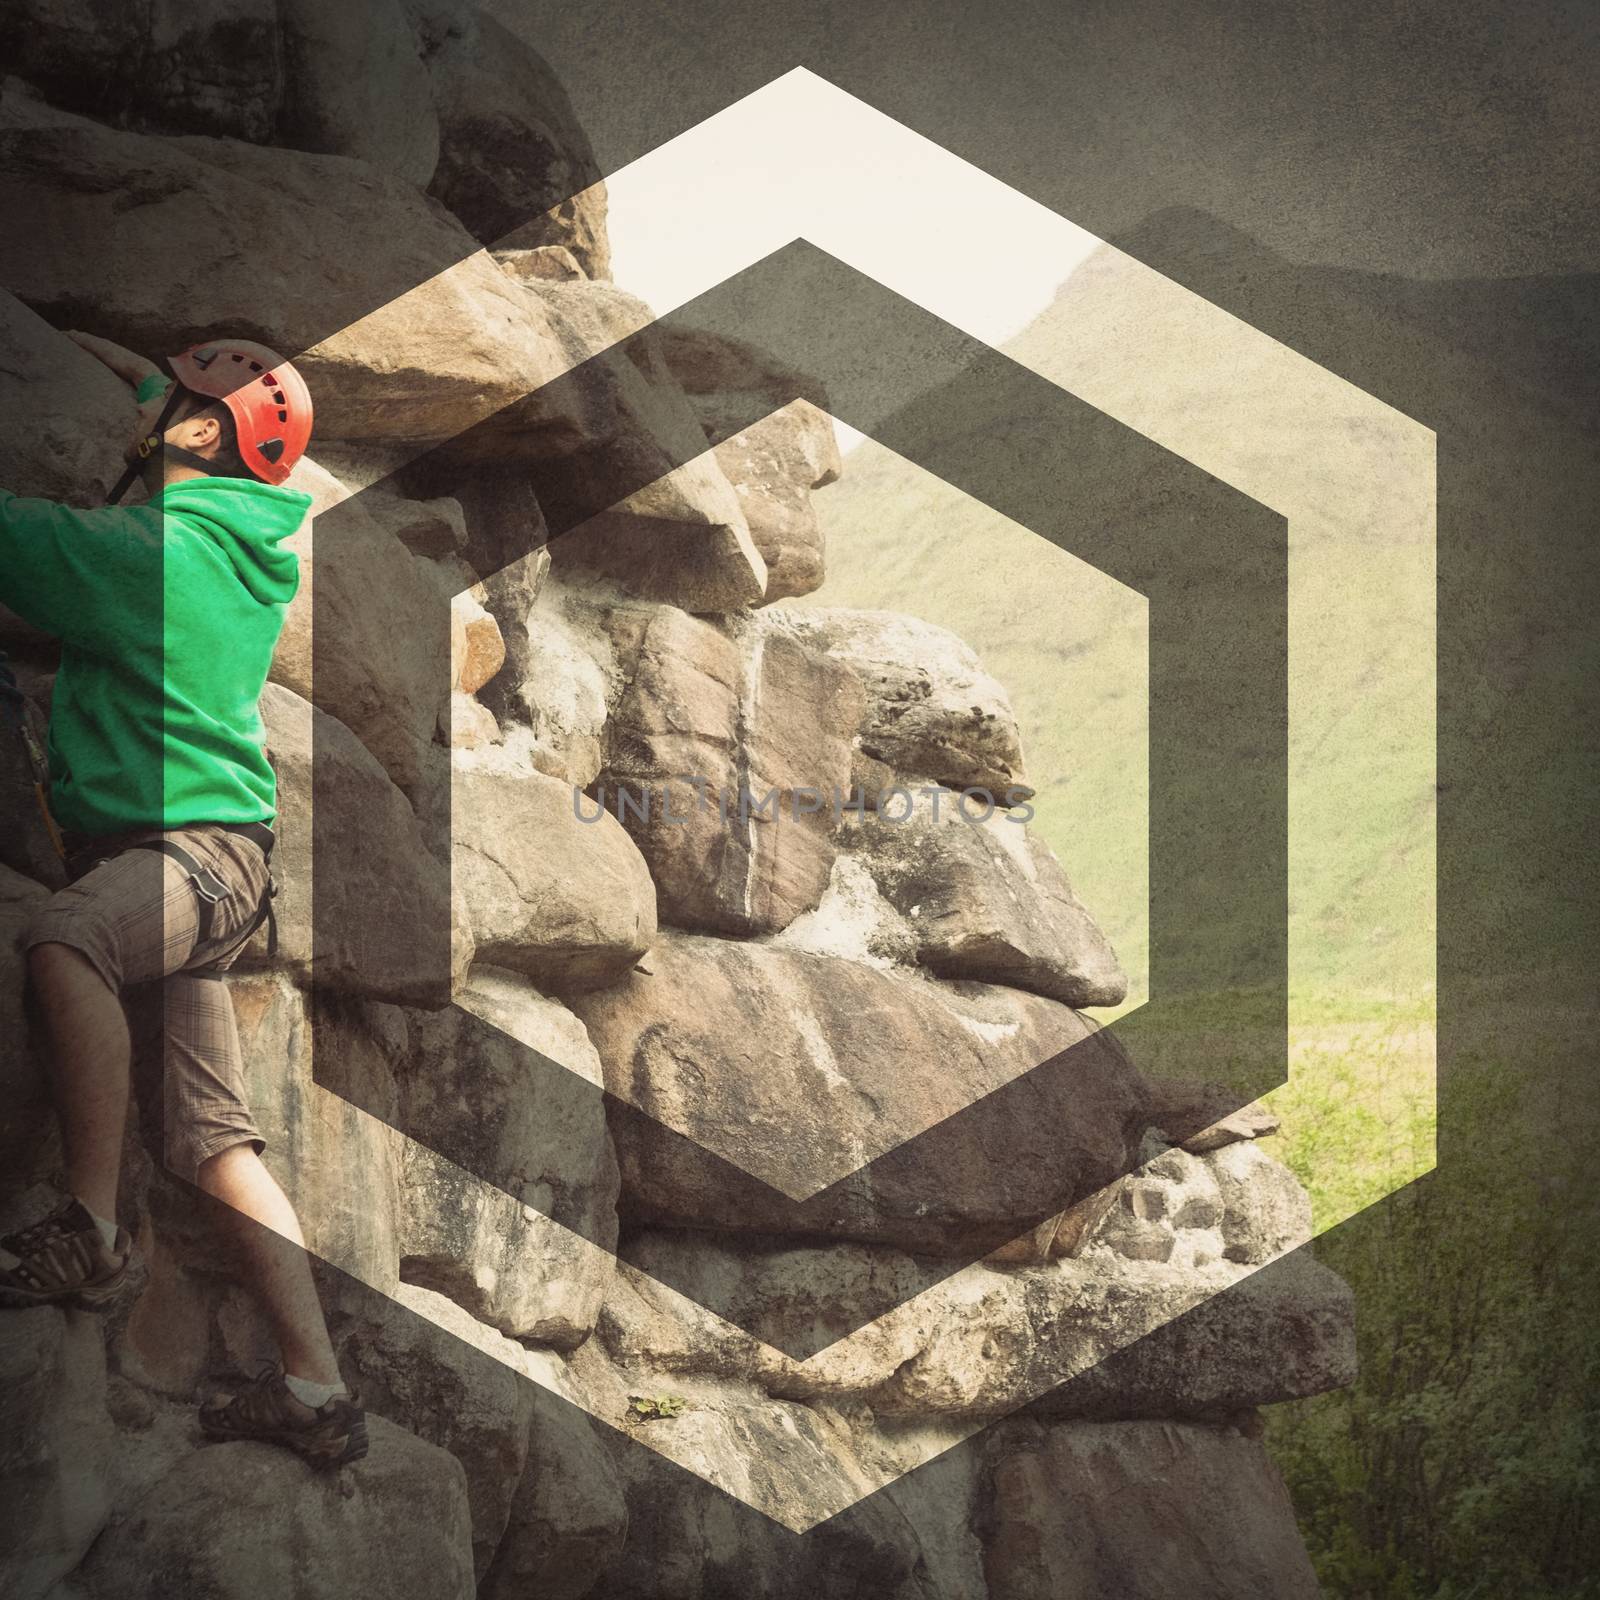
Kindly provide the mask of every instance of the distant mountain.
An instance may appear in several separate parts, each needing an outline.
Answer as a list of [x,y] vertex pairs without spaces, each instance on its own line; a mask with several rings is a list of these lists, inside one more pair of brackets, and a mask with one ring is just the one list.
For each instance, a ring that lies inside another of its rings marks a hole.
[[[1021,722],[1030,775],[1040,790],[1037,824],[1133,972],[1147,961],[1140,911],[1147,891],[1132,844],[1146,822],[1139,800],[1146,779],[1142,602],[868,439],[849,455],[840,483],[816,496],[828,541],[828,581],[809,603],[904,609],[953,630],[971,643],[1010,692]],[[1449,586],[1507,582],[1508,530],[1518,518],[1559,517],[1559,493],[1538,464],[1570,447],[1572,433],[1592,427],[1576,377],[1599,342],[1592,279],[1437,282],[1295,265],[1203,213],[1175,209],[1152,218],[1117,246],[1229,309],[1248,306],[1252,323],[1431,427],[1439,434],[1442,579]],[[1402,928],[1393,925],[1397,905],[1428,918],[1433,862],[1428,852],[1356,843],[1300,884],[1290,918],[1304,930],[1356,931],[1338,965],[1318,975],[1344,992],[1390,993],[1390,955]],[[1415,706],[1426,702],[1429,666],[1402,610],[1387,614],[1380,583],[1371,595],[1374,631],[1367,647],[1396,696],[1319,708],[1319,737],[1399,825],[1426,816],[1435,796],[1396,785],[1398,741],[1416,736]],[[1053,304],[1006,348],[1030,366],[1068,337],[1081,342],[1085,304],[1069,278]],[[1527,897],[1504,850],[1477,862],[1513,903]],[[1563,675],[1571,664],[1532,645],[1520,670]],[[1571,342],[1520,336],[1525,321],[1548,327],[1553,313],[1573,332]],[[1492,680],[1507,660],[1485,640],[1481,671]],[[1490,463],[1518,459],[1526,478],[1510,481]]]

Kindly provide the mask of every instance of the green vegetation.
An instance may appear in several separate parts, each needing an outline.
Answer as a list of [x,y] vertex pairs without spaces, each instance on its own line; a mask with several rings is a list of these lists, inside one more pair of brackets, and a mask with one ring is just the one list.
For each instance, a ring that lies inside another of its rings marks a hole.
[[[1416,848],[1383,848],[1355,836],[1301,868],[1290,913],[1297,985],[1292,1079],[1272,1096],[1285,1131],[1269,1148],[1307,1183],[1323,1233],[1315,1249],[1356,1291],[1362,1377],[1350,1390],[1270,1411],[1268,1442],[1287,1479],[1315,1565],[1332,1600],[1597,1600],[1593,1551],[1600,1548],[1600,1338],[1600,1293],[1589,1261],[1600,1229],[1586,1170],[1594,1143],[1590,1040],[1549,1013],[1451,1019],[1440,1170],[1392,1191],[1430,1164],[1435,1136],[1432,997],[1396,975],[1394,953],[1431,936],[1434,861],[1423,830],[1402,825],[1427,815],[1434,796],[1397,785],[1391,753],[1418,730],[1405,706],[1371,700],[1318,708],[1319,746]],[[805,603],[906,610],[958,633],[1011,693],[1037,798],[1035,823],[1134,975],[1147,970],[1146,884],[1138,841],[1147,827],[1144,609],[1140,599],[869,441],[850,454],[841,482],[817,497],[828,538],[828,583]],[[1430,668],[1400,618],[1378,615],[1364,647],[1389,678],[1426,699]],[[1241,995],[1186,996],[1184,1026],[1237,1027]],[[1329,814],[1330,800],[1291,781],[1291,815]],[[1546,994],[1567,993],[1573,976],[1555,958]]]
[[[1352,1389],[1268,1410],[1268,1443],[1290,1487],[1325,1592],[1347,1600],[1586,1600],[1600,1594],[1593,1556],[1600,1543],[1600,1294],[1592,1265],[1597,1219],[1583,1111],[1563,1123],[1553,1107],[1528,1104],[1525,1075],[1506,1068],[1531,1041],[1496,1018],[1486,1018],[1475,1043],[1452,1058],[1441,1168],[1318,1239],[1317,1255],[1352,1284],[1356,1294],[1362,1376]],[[1293,1108],[1278,1155],[1303,1172],[1338,1173],[1357,1193],[1313,1196],[1321,1210],[1359,1200],[1369,1128],[1353,1124],[1338,1074],[1319,1076],[1327,1098]],[[1427,1120],[1418,1114],[1412,1131],[1423,1137]],[[1332,1162],[1318,1144],[1340,1145]]]
[[670,1394],[651,1396],[629,1395],[628,1419],[635,1423],[658,1419],[669,1419],[679,1416],[684,1410],[687,1403],[684,1397]]

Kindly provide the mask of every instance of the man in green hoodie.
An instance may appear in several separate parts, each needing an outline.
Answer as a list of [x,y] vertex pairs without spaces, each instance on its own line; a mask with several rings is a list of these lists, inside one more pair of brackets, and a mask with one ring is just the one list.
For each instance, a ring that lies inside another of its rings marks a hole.
[[259,1158],[263,1143],[246,1103],[243,1060],[230,995],[221,977],[268,914],[276,792],[257,704],[299,571],[287,540],[300,528],[311,497],[283,486],[311,436],[311,398],[294,367],[252,341],[217,339],[171,359],[173,386],[154,367],[106,340],[72,336],[137,389],[141,425],[128,453],[152,493],[142,505],[84,510],[0,492],[0,602],[62,642],[49,735],[50,805],[66,847],[69,884],[43,906],[26,933],[30,980],[44,1020],[64,1149],[68,1198],[47,1216],[0,1241],[0,1303],[110,1306],[129,1289],[132,1240],[114,1221],[132,1049],[121,997],[125,985],[160,981],[164,1006],[163,1141],[167,1167],[225,1203],[243,1260],[279,1341],[284,1360],[239,1391],[201,1408],[209,1435],[277,1440],[319,1465],[336,1466],[366,1453],[365,1416],[342,1384],[292,1206]]

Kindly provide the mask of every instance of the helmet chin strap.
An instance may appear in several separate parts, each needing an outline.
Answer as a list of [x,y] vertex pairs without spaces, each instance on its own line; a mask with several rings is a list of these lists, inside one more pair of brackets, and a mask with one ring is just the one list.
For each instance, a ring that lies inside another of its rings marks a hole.
[[217,474],[216,463],[184,447],[164,442],[160,447],[165,461],[173,462],[193,468],[209,476]]
[[[174,383],[151,433],[139,442],[137,459],[129,464],[108,495],[106,504],[115,505],[121,501],[141,474],[145,464],[156,451],[165,448],[170,450],[182,447],[164,446],[164,434],[185,392],[181,385]],[[208,464],[203,464],[203,470],[210,470]]]

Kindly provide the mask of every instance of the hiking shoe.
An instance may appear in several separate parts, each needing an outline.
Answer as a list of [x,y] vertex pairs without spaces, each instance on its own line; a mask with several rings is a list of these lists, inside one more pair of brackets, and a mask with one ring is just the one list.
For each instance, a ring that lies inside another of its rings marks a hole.
[[286,1446],[318,1469],[334,1469],[363,1458],[368,1452],[366,1418],[355,1397],[336,1397],[315,1409],[298,1400],[287,1387],[284,1371],[280,1363],[265,1363],[258,1375],[231,1395],[218,1397],[200,1408],[200,1423],[205,1435],[215,1440],[257,1440]]
[[71,1196],[39,1221],[0,1239],[0,1304],[15,1308],[54,1304],[71,1305],[94,1311],[108,1310],[129,1286],[133,1242],[125,1229],[118,1228],[115,1247],[107,1247],[97,1222],[81,1202]]

